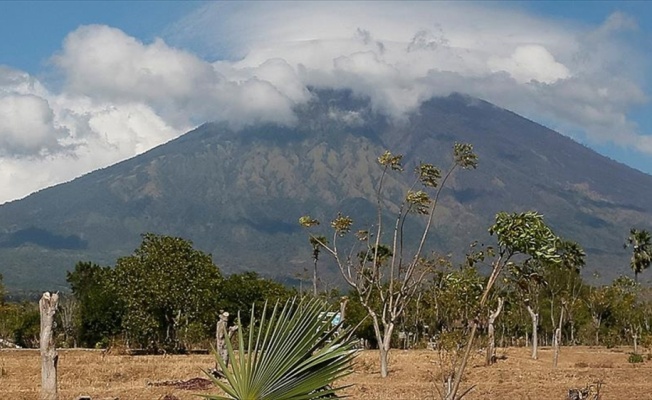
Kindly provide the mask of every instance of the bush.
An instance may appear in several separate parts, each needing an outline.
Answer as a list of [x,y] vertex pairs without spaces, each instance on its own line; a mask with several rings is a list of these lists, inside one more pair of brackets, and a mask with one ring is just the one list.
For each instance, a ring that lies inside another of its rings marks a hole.
[[629,363],[643,363],[644,360],[642,355],[640,354],[634,353],[630,353],[628,360]]

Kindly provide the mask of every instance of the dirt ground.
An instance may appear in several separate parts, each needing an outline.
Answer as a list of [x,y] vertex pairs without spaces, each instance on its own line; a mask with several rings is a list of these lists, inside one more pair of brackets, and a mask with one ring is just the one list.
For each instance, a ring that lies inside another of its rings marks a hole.
[[[565,399],[568,388],[579,388],[598,380],[602,380],[601,399],[652,399],[652,360],[633,365],[628,362],[628,349],[613,349],[582,347],[562,348],[558,369],[552,369],[552,350],[542,347],[538,361],[529,358],[529,348],[510,348],[498,351],[498,355],[503,357],[492,367],[484,367],[481,355],[475,357],[463,382],[463,389],[476,384],[466,399]],[[212,385],[206,390],[199,389],[206,378],[202,371],[215,363],[211,355],[167,356],[146,356],[104,355],[97,351],[73,350],[59,350],[59,391],[61,400],[72,400],[81,395],[91,396],[93,400],[112,399],[182,400],[199,399],[196,394],[219,393]],[[439,399],[435,384],[439,358],[435,352],[426,350],[393,350],[390,354],[390,376],[385,379],[380,378],[376,351],[363,351],[357,356],[353,374],[338,382],[343,385],[354,384],[345,392],[352,399]],[[40,383],[40,359],[38,351],[26,350],[0,350],[0,400],[27,400],[38,399]],[[159,384],[168,381],[190,381],[184,385],[168,386]]]

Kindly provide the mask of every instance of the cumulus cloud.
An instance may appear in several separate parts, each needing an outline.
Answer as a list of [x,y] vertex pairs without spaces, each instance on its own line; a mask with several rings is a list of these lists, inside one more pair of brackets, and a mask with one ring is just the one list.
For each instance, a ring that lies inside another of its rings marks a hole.
[[[161,39],[145,44],[117,29],[100,25],[82,26],[68,35],[64,42],[62,51],[53,58],[54,64],[60,68],[65,78],[65,89],[68,94],[85,96],[94,100],[115,103],[143,103],[152,107],[167,120],[178,125],[196,124],[207,120],[224,119],[236,125],[240,125],[261,120],[288,123],[293,120],[292,107],[294,101],[306,101],[308,91],[292,77],[295,73],[289,65],[281,60],[268,60],[258,66],[255,71],[224,65],[214,65],[186,51],[169,46]],[[283,93],[271,81],[284,88]]]
[[[308,87],[345,88],[371,99],[373,110],[400,119],[431,97],[459,92],[477,96],[563,131],[584,133],[590,143],[616,143],[652,154],[652,138],[641,134],[628,114],[632,108],[649,101],[641,83],[647,72],[646,55],[622,38],[637,31],[636,21],[625,13],[612,13],[601,25],[591,27],[537,17],[504,5],[460,2],[371,3],[287,2],[208,2],[169,28],[160,38],[147,43],[116,28],[100,25],[83,26],[69,33],[52,59],[57,79],[55,86],[19,70],[0,66],[0,184],[9,189],[0,193],[0,202],[21,197],[37,189],[74,178],[83,173],[129,158],[171,139],[205,121],[222,119],[236,128],[260,121],[291,125],[296,122],[293,109],[312,98]],[[328,116],[353,126],[360,123],[362,116],[331,109]]]
[[0,184],[4,188],[0,195],[0,202],[22,197],[38,189],[69,180],[89,171],[112,164],[143,152],[178,135],[180,131],[174,128],[145,103],[133,102],[112,102],[96,97],[66,93],[52,93],[37,79],[26,73],[5,67],[0,67],[4,73],[0,75]]
[[490,57],[487,62],[488,66],[492,72],[496,72],[505,71],[519,83],[523,84],[533,81],[537,81],[549,84],[556,82],[561,79],[565,79],[570,76],[570,72],[566,66],[556,61],[550,52],[544,47],[540,45],[523,45],[516,48],[511,56],[507,58],[494,57]]
[[46,100],[37,96],[12,94],[0,97],[0,154],[7,156],[40,155],[46,154],[58,148],[57,138],[64,135],[63,130],[55,127],[53,123],[53,113]]

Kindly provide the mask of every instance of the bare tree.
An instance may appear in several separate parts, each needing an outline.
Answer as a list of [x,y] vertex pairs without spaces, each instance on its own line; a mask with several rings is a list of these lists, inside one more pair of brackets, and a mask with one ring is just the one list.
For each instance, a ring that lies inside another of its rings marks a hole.
[[600,344],[600,338],[599,334],[603,319],[609,310],[610,300],[609,286],[605,286],[595,287],[591,286],[590,285],[588,295],[583,299],[591,315],[594,332],[594,342],[596,346]]
[[70,344],[71,339],[72,341],[72,346],[77,348],[77,339],[76,335],[77,319],[79,315],[79,302],[72,295],[60,296],[59,307],[59,314],[63,332],[64,334],[64,341],[68,347]]
[[[434,214],[442,188],[455,170],[459,168],[474,169],[477,165],[477,158],[471,145],[455,143],[452,165],[442,178],[440,170],[431,164],[421,163],[415,168],[416,180],[399,204],[393,226],[388,236],[383,221],[384,212],[388,211],[383,197],[384,181],[390,171],[400,172],[404,169],[401,164],[402,156],[386,152],[377,159],[383,170],[376,191],[377,218],[376,226],[369,230],[360,230],[356,235],[362,246],[362,250],[356,253],[355,248],[349,253],[342,253],[338,247],[338,239],[350,232],[353,221],[350,217],[340,214],[330,223],[333,230],[333,236],[330,244],[320,241],[318,236],[310,234],[335,260],[345,281],[352,287],[359,300],[370,316],[378,343],[379,350],[381,377],[388,376],[388,356],[391,346],[391,338],[395,327],[418,290],[430,264],[422,256],[427,238],[432,226]],[[411,214],[415,214],[425,216],[425,224],[420,239],[411,255],[405,254],[404,237],[405,226]],[[300,224],[306,227],[318,225],[318,221],[309,216],[300,217]],[[381,241],[385,238],[391,242],[387,245]]]

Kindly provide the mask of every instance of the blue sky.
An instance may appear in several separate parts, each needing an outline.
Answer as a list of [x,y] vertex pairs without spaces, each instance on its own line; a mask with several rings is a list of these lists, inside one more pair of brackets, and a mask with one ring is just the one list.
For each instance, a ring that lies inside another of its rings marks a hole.
[[310,99],[306,86],[349,88],[370,98],[375,109],[399,119],[429,97],[457,91],[481,97],[559,131],[610,157],[652,174],[652,114],[649,71],[652,64],[652,3],[643,2],[407,2],[389,3],[299,2],[51,1],[0,2],[0,172],[0,204],[133,156],[175,137],[206,120],[224,120],[237,127],[257,121],[293,124],[292,107]]

